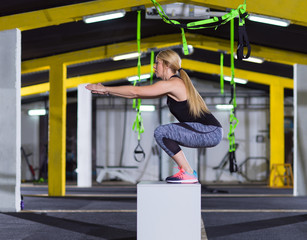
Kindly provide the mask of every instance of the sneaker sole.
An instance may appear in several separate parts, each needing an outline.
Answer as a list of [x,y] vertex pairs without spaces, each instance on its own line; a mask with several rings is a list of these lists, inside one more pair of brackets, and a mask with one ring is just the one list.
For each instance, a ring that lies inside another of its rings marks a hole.
[[198,180],[190,179],[192,180],[168,180],[165,182],[170,183],[180,183],[178,184],[183,183],[198,183]]

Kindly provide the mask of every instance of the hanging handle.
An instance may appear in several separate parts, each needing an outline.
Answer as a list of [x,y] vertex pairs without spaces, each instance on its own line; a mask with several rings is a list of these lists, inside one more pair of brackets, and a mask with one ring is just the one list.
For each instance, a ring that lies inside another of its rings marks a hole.
[[140,140],[138,140],[138,143],[134,151],[134,157],[135,161],[140,162],[142,162],[144,160],[146,155],[141,145],[140,144]]

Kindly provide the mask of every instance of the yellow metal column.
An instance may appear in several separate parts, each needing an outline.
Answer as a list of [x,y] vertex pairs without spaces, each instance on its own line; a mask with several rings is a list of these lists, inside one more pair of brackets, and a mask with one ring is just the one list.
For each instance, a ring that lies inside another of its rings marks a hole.
[[66,73],[66,65],[60,62],[58,63],[53,63],[50,67],[50,73],[49,78],[50,83],[49,104],[49,139],[48,162],[48,190],[49,196],[65,196],[66,170],[66,104],[67,100],[66,91],[66,87],[65,83],[67,74]]
[[[278,81],[271,84],[270,87],[270,169],[272,172],[273,164],[284,164],[285,155],[284,153],[285,149],[284,134],[284,88],[282,84]],[[283,186],[284,184],[279,180],[273,184],[274,175],[275,174],[271,172],[270,177],[270,187],[275,186]]]

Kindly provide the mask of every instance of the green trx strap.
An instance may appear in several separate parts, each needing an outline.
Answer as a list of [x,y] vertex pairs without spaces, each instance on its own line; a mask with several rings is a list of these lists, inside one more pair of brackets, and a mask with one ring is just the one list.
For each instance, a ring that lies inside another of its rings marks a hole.
[[185,55],[189,55],[188,45],[186,39],[184,29],[185,28],[181,28],[182,36],[182,41],[184,52]]
[[[138,10],[137,21],[137,39],[138,55],[138,61],[137,65],[138,69],[138,81],[142,80],[140,79],[141,73],[141,12],[142,11]],[[136,84],[136,81],[135,82]]]
[[230,22],[230,31],[231,37],[230,35],[231,40],[230,38],[231,55],[231,85],[235,86],[234,75],[235,77],[234,70],[234,20],[233,18]]
[[[141,69],[141,10],[138,10],[137,19],[137,40],[138,58],[137,66],[138,74],[138,79],[134,80],[134,84],[132,85],[136,86],[139,81],[140,83]],[[133,99],[133,108],[137,108],[136,103],[136,99]]]
[[220,54],[220,82],[221,94],[224,94],[224,75],[223,71],[224,65],[224,54],[222,51]]
[[[137,112],[135,121],[134,122],[132,129],[137,132],[138,132],[138,140],[140,140],[141,134],[142,133],[144,132],[143,121],[141,114],[141,109],[140,111],[141,103],[141,99],[134,99],[133,102],[133,108],[135,108]],[[138,57],[138,65],[137,63],[138,71],[138,80],[135,80],[134,82],[134,86],[138,83],[136,82],[140,82],[141,68],[141,10],[138,10],[137,21],[137,44],[139,56]]]
[[233,107],[231,110],[230,115],[230,127],[228,135],[229,145],[229,168],[230,172],[235,172],[238,170],[237,167],[235,153],[236,150],[235,137],[234,133],[237,126],[239,122],[235,115],[235,111],[237,106],[236,101],[236,84],[234,80],[235,73],[234,72],[234,20],[233,18],[230,22],[231,41],[230,39],[231,45],[230,47],[231,49],[231,98],[230,103],[232,103]]
[[152,49],[151,54],[151,59],[150,64],[151,62],[150,77],[150,84],[154,83],[153,82],[154,69],[153,68],[155,60],[154,56],[154,52]]

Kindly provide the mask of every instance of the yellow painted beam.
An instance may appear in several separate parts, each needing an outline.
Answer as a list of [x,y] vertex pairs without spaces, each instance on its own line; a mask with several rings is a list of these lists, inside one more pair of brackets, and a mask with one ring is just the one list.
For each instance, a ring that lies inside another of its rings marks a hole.
[[[285,156],[284,127],[284,87],[277,82],[270,85],[270,168],[272,172],[272,166],[275,164],[284,164]],[[280,179],[275,182],[275,185],[273,181],[274,179],[274,174],[270,173],[270,181],[269,185],[272,187],[275,186],[280,187],[284,186]]]
[[[137,52],[137,45],[136,41],[127,41],[127,42],[112,44],[104,46],[87,49],[61,54],[51,56],[37,59],[29,60],[22,62],[22,73],[34,72],[48,69],[48,66],[59,61],[67,65],[71,65],[81,63],[88,62],[110,58],[114,56],[126,53],[133,52]],[[171,35],[156,36],[142,39],[141,46],[141,51],[146,52],[149,50],[147,49],[157,48],[157,49],[170,47],[176,45],[180,45],[181,41],[180,34],[169,34]]]
[[[262,58],[268,61],[289,65],[294,65],[292,64],[298,63],[307,65],[307,54],[300,53],[283,50],[271,48],[253,44],[251,44],[251,56],[256,57]],[[205,36],[197,34],[193,34],[187,33],[186,36],[188,44],[190,44],[197,48],[203,49],[211,51],[222,51],[226,52],[230,55],[230,45],[229,40],[220,39],[212,37]],[[237,43],[234,44],[237,45]]]
[[[305,11],[307,8],[307,1],[301,0],[293,0],[289,1],[285,0],[246,0],[247,10],[249,13],[253,13],[291,20],[290,21],[294,24],[302,25],[307,26],[306,14]],[[225,10],[229,8],[234,9],[244,2],[244,0],[231,0],[233,1],[225,0],[186,0],[184,2],[202,6],[205,6],[217,9]]]
[[66,89],[65,82],[67,74],[66,73],[66,66],[61,63],[51,65],[50,71],[50,75],[49,112],[49,138],[48,161],[48,190],[49,196],[65,196],[66,171],[66,103],[67,99],[66,94]]
[[[65,6],[23,13],[7,16],[0,17],[0,31],[11,29],[18,28],[22,31],[46,27],[48,26],[59,25],[64,23],[73,22],[81,20],[83,16],[92,15],[100,13],[112,11],[120,9],[125,9],[130,11],[132,7],[141,6],[143,5],[147,7],[152,6],[151,1],[147,0],[115,0],[97,0],[93,1]],[[174,1],[168,1],[162,0],[161,4],[176,2]]]
[[[135,40],[131,41],[120,43],[112,44],[100,47],[62,54],[50,57],[48,61],[56,61],[56,59],[61,59],[65,64],[69,65],[76,64],[89,61],[93,61],[98,60],[110,58],[117,55],[133,52],[137,52],[137,44]],[[142,39],[141,44],[141,52],[148,52],[148,49],[157,48],[157,49],[170,47],[176,45],[181,45],[181,39],[177,38],[178,34],[175,35],[171,34],[170,35],[156,36]]]
[[38,84],[21,88],[21,96],[27,96],[41,93],[48,92],[50,88],[50,86],[49,82],[47,83]]
[[[132,68],[128,68],[107,72],[99,73],[88,75],[76,77],[71,78],[67,79],[66,86],[68,88],[74,88],[78,86],[79,84],[105,82],[109,82],[121,79],[124,79],[128,77],[137,75],[138,73],[137,67],[130,67]],[[141,67],[141,74],[151,73],[150,72],[150,65],[145,65]]]
[[[293,80],[289,78],[287,78],[261,73],[255,72],[239,69],[235,69],[235,76],[239,78],[242,78],[254,83],[266,85],[270,85],[276,82],[277,82],[281,85],[287,85],[288,87],[293,89]],[[215,64],[208,63],[196,61],[195,60],[183,59],[182,62],[182,67],[185,69],[210,74],[220,74],[220,66]],[[224,74],[230,76],[231,76],[231,68],[229,67],[225,67],[224,65]]]
[[30,60],[22,62],[22,72],[20,73],[24,74],[36,72],[47,71],[49,70],[50,63],[46,62],[45,63],[45,59],[38,59],[40,60],[34,59],[36,60]]
[[[125,78],[130,76],[137,75],[137,67],[133,67],[129,68],[123,69],[107,72],[99,73],[77,77],[67,79],[66,88],[72,88],[77,87],[79,84],[90,83],[107,82]],[[235,69],[235,73],[236,77],[245,79],[251,82],[259,84],[268,85],[277,83],[281,86],[287,85],[286,86],[293,89],[293,80],[289,78],[280,77],[272,75],[254,72],[249,71],[240,69]],[[186,59],[182,59],[182,67],[185,69],[199,72],[209,74],[220,74],[220,67],[219,65],[202,62]],[[150,65],[143,65],[141,69],[142,73],[150,73]],[[231,71],[230,67],[224,67],[224,74],[230,76]]]
[[[128,78],[126,77],[137,75],[138,71],[137,72],[137,67],[130,67],[132,68],[127,68],[123,69],[100,73],[93,74],[75,77],[66,79],[65,85],[66,89],[72,88],[76,88],[78,85],[86,83],[87,83],[110,82],[118,80]],[[32,85],[34,86],[23,87],[21,90],[21,94],[22,96],[26,96],[36,94],[47,92],[50,90],[49,86],[51,85],[48,83],[42,83],[44,84]],[[141,74],[150,73],[150,65],[145,65],[141,67]]]

